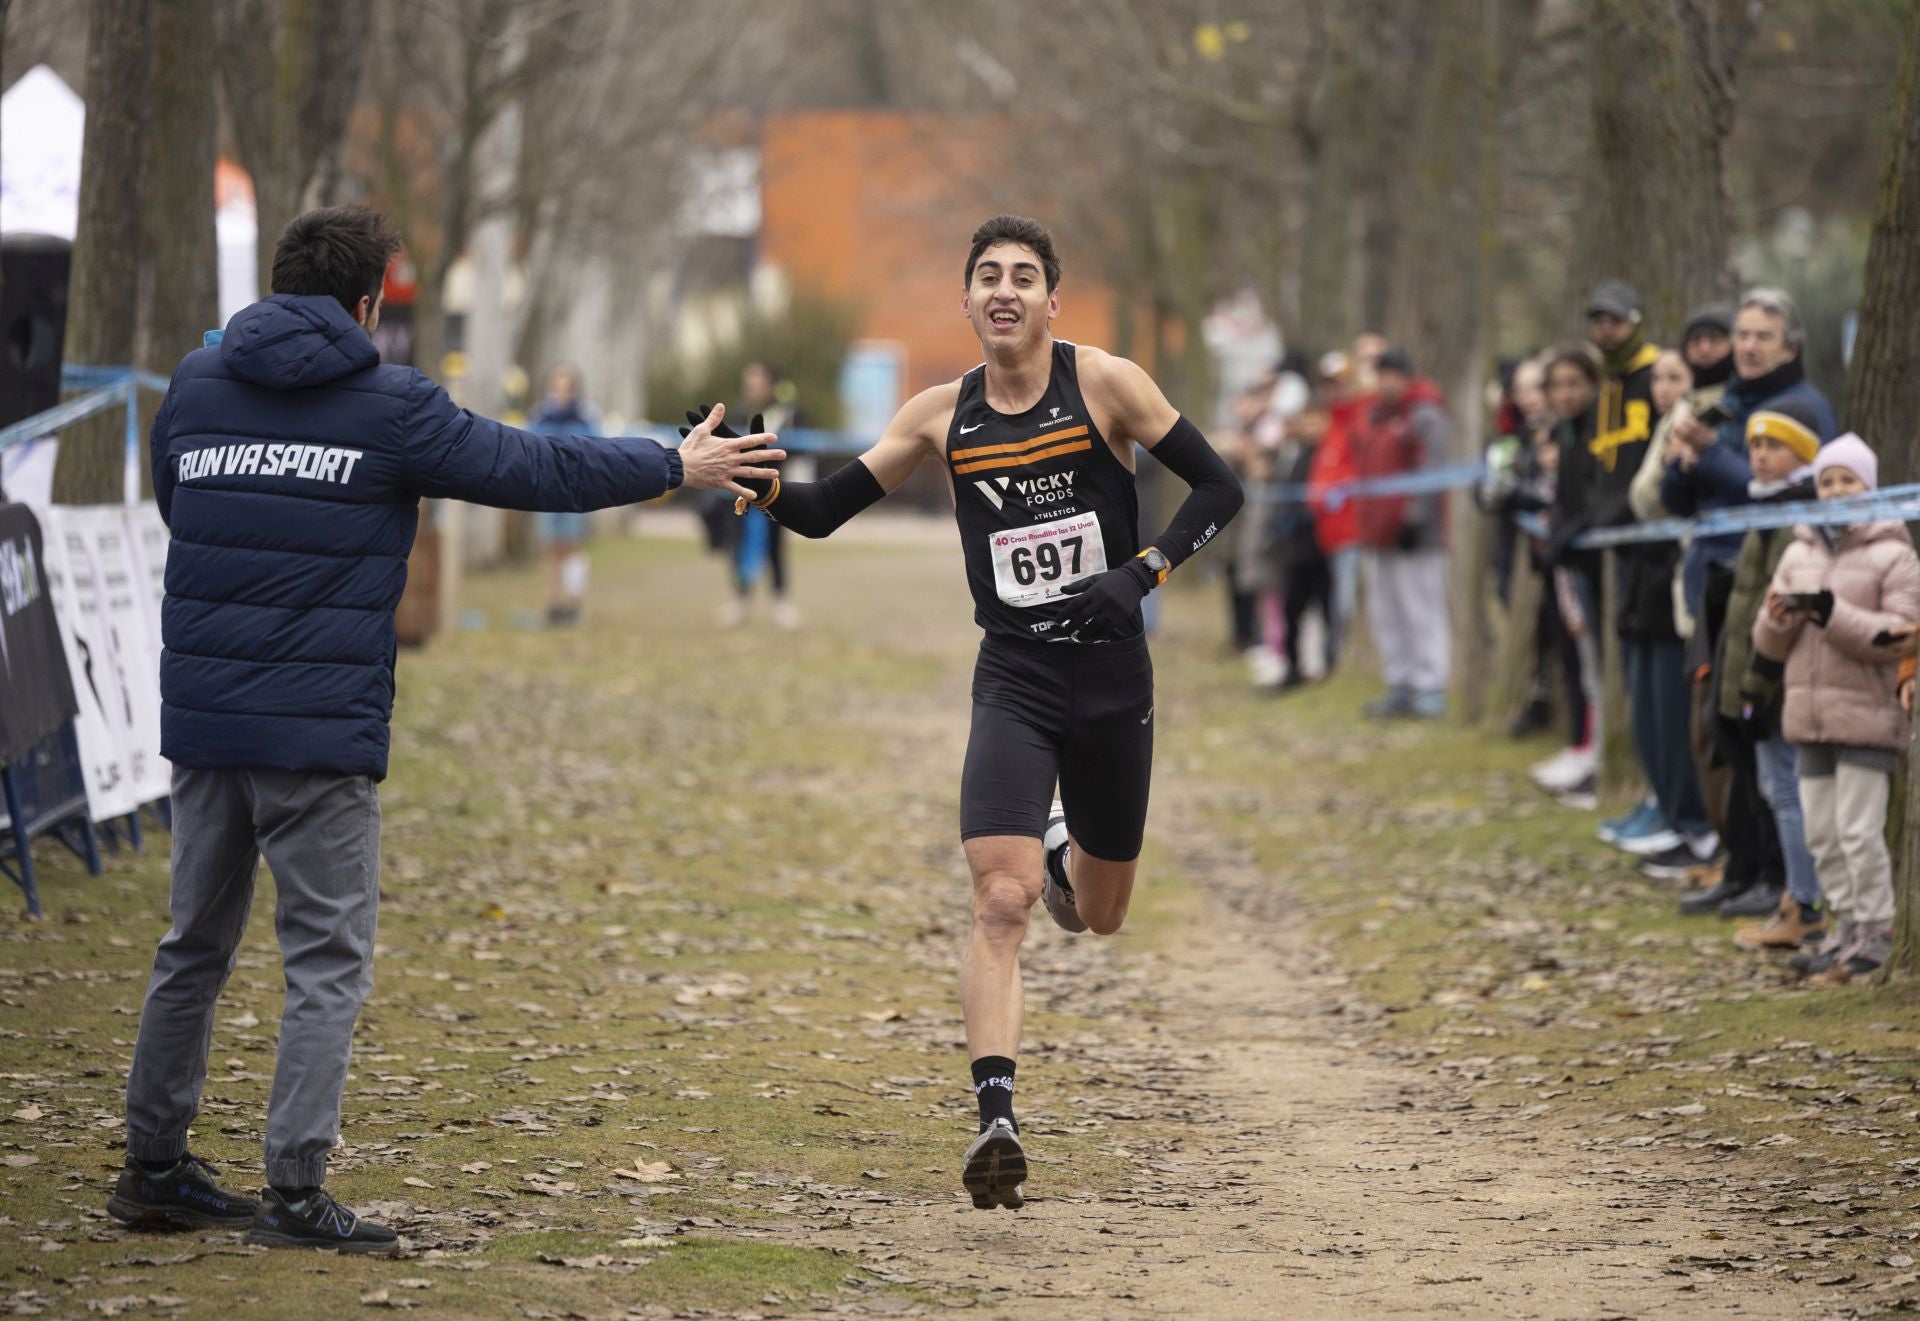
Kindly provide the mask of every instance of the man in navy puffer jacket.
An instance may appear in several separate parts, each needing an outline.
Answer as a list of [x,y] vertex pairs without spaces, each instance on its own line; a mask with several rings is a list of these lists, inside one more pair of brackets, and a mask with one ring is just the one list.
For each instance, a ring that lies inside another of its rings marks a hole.
[[[646,440],[530,434],[467,413],[418,370],[381,364],[372,340],[385,270],[400,243],[373,211],[351,206],[313,212],[292,221],[275,250],[272,296],[237,313],[218,342],[188,355],[177,370],[151,432],[155,499],[172,533],[163,601],[162,748],[173,768],[172,926],[157,951],[128,1085],[126,1166],[108,1209],[124,1223],[159,1229],[248,1224],[251,1242],[368,1252],[392,1250],[394,1232],[358,1219],[323,1190],[327,1153],[336,1144],[353,1025],[369,988],[378,891],[379,806],[374,785],[387,774],[395,647],[394,621],[423,496],[531,510],[580,511],[653,499],[678,486],[752,494],[737,479],[774,473],[751,465],[785,456],[764,437],[714,438],[719,411],[673,452]],[[266,1130],[266,1187],[259,1202],[224,1191],[186,1145],[204,1081],[215,1002],[234,962],[262,853],[273,870],[287,993]]]

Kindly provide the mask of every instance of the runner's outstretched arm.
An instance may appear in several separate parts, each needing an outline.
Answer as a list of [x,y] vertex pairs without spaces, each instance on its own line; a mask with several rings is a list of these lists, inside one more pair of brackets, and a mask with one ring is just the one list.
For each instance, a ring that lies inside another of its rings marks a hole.
[[[861,456],[819,481],[806,483],[744,478],[743,483],[755,492],[752,503],[784,527],[809,538],[824,538],[905,482],[922,459],[932,452],[929,426],[940,405],[940,389],[925,391],[900,410],[878,442]],[[688,412],[689,421],[702,421],[703,413]],[[759,431],[761,422],[755,418],[752,430]]]
[[[1129,618],[1141,599],[1172,571],[1216,536],[1240,509],[1245,499],[1241,484],[1198,429],[1174,409],[1145,371],[1130,361],[1109,355],[1093,361],[1103,396],[1113,405],[1114,434],[1139,440],[1149,453],[1192,488],[1163,532],[1133,561],[1064,588],[1079,600],[1064,626],[1092,641],[1110,635]],[[1165,559],[1164,569],[1149,568],[1147,558],[1156,549]]]

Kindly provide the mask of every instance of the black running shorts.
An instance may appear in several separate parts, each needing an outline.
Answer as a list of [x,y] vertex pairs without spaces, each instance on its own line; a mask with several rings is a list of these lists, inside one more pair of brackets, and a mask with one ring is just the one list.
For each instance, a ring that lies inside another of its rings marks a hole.
[[1105,644],[1031,643],[988,636],[982,643],[974,677],[972,723],[961,788],[961,838],[991,836],[1043,837],[1056,782],[1073,839],[1090,855],[1114,862],[1137,858],[1143,838],[1151,774],[1153,723],[1152,667],[1144,636]]

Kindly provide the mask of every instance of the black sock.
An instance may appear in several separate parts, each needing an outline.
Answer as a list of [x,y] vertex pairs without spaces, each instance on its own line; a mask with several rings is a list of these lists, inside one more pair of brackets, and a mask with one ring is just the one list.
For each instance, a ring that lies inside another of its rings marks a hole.
[[287,1205],[292,1206],[305,1201],[309,1197],[318,1190],[317,1186],[310,1186],[290,1187],[278,1185],[271,1185],[272,1189]]
[[1013,1111],[1014,1060],[1007,1057],[989,1056],[973,1060],[971,1066],[982,1131],[997,1119],[1006,1119],[1018,1130]]
[[180,1158],[153,1160],[134,1158],[134,1163],[143,1171],[150,1174],[163,1174],[172,1170],[180,1163]]

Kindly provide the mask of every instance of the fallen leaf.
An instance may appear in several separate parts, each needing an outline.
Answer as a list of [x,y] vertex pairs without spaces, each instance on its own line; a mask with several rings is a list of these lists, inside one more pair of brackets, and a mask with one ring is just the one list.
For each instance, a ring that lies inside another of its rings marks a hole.
[[11,1112],[11,1119],[23,1122],[32,1122],[41,1119],[45,1112],[37,1105],[32,1104]]
[[405,1176],[402,1181],[405,1185],[418,1188],[431,1189],[437,1187],[434,1184],[415,1176]]
[[654,1183],[680,1179],[680,1174],[674,1170],[670,1163],[665,1161],[648,1163],[636,1158],[633,1170],[618,1170],[619,1177],[634,1180],[641,1183]]

